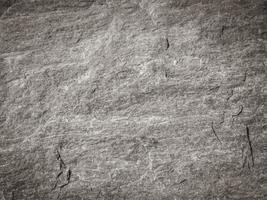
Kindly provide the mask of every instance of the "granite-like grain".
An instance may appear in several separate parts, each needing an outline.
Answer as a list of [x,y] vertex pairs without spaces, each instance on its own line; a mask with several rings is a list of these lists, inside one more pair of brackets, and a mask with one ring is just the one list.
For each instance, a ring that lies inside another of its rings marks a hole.
[[266,101],[266,28],[267,3],[262,0],[123,0],[90,1],[78,0],[15,0],[11,1],[3,0],[0,4],[0,144],[0,199],[7,200],[34,199],[67,199],[71,200],[94,199],[164,200],[193,199],[234,199],[263,200],[267,198],[267,166]]

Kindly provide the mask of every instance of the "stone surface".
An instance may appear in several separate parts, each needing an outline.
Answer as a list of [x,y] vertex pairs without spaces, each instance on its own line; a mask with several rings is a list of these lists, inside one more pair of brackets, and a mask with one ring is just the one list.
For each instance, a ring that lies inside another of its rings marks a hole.
[[267,4],[265,0],[80,0],[1,0],[0,43],[0,199],[4,200],[75,199],[153,200],[204,199],[233,199],[262,200],[267,199],[267,149],[266,116],[266,36]]

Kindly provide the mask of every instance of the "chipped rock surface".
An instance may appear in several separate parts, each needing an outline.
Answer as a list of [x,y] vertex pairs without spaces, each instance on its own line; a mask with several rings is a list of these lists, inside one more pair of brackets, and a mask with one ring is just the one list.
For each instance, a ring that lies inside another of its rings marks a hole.
[[50,199],[79,200],[111,199],[120,200],[236,199],[253,200],[267,200],[267,148],[266,115],[266,72],[267,4],[265,0],[0,0],[0,200],[46,200]]

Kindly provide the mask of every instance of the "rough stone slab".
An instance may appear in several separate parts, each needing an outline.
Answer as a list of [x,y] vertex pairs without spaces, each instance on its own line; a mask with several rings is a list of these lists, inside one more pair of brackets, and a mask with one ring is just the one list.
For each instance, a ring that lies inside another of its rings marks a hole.
[[266,35],[267,5],[265,0],[108,0],[1,0],[0,5],[0,191],[0,200],[33,200],[62,199],[66,200],[99,199],[129,200],[228,199],[267,200],[267,143],[266,120]]

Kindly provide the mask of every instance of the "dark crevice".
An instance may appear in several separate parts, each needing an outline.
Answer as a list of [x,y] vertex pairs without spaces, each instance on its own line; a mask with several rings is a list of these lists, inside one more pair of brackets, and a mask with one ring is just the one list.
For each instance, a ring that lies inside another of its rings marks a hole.
[[251,141],[249,128],[250,127],[246,126],[246,134],[247,138],[250,151],[251,155],[252,167],[254,166],[254,155],[252,146],[252,142]]
[[222,144],[221,140],[219,138],[214,128],[214,123],[212,121],[211,125],[212,131],[215,136],[219,142],[221,144]]

